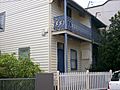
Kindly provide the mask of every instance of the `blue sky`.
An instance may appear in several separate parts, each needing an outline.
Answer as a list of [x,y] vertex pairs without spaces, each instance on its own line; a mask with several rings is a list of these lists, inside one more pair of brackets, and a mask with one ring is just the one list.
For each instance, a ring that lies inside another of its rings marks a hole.
[[108,0],[74,0],[75,1],[81,5],[82,7],[86,8],[88,6],[89,1],[91,2],[89,5],[89,7],[92,6],[98,5],[103,3]]

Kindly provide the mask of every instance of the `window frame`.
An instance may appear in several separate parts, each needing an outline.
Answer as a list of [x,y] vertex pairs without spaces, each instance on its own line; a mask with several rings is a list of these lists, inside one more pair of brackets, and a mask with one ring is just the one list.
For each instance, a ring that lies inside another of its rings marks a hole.
[[[78,59],[77,54],[77,50],[71,49],[70,50],[70,63],[71,67],[70,65],[71,71],[79,70],[78,69]],[[77,58],[73,59],[72,58],[72,52],[75,52],[75,57]],[[74,61],[76,65],[75,68],[72,68],[72,62]]]
[[[3,28],[0,29],[0,32],[4,32],[5,30],[5,22],[6,12],[1,12],[0,15],[1,18],[3,15]],[[1,26],[2,26],[2,25],[1,24]]]
[[18,55],[19,59],[23,59],[20,57],[20,50],[26,50],[24,49],[28,50],[28,58],[26,59],[30,60],[30,47],[22,47],[24,48],[19,48],[18,51]]

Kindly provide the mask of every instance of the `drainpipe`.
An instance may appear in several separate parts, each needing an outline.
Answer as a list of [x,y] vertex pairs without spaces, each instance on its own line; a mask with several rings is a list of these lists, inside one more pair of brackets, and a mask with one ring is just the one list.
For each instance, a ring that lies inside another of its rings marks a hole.
[[[64,35],[64,60],[65,72],[68,72],[68,36],[66,32]],[[64,0],[64,15],[65,27],[65,31],[67,28],[67,0]]]

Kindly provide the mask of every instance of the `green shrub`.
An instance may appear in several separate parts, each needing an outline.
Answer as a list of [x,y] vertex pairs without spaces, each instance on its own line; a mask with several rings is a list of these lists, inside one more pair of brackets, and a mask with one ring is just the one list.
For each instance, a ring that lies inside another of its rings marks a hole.
[[19,59],[19,61],[14,55],[6,54],[2,54],[4,55],[0,55],[0,78],[27,78],[34,77],[36,74],[41,72],[40,67],[39,69],[39,65],[34,64],[31,60],[26,60],[28,59],[24,60]]

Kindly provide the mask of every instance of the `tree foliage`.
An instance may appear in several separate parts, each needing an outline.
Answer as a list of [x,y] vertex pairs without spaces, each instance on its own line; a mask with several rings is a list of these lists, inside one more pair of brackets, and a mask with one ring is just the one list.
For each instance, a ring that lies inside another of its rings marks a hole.
[[120,12],[119,12],[116,14],[110,19],[111,23],[109,27],[109,30],[105,31],[104,32],[101,46],[99,48],[99,55],[98,59],[99,58],[97,62],[97,65],[93,66],[93,68],[91,69],[98,71],[107,71],[111,69],[114,71],[116,70],[120,70]]
[[14,55],[6,54],[2,54],[4,55],[0,55],[0,78],[27,78],[34,77],[36,73],[42,72],[41,71],[38,65],[35,64],[30,60],[25,59],[27,60],[17,60],[17,59]]

